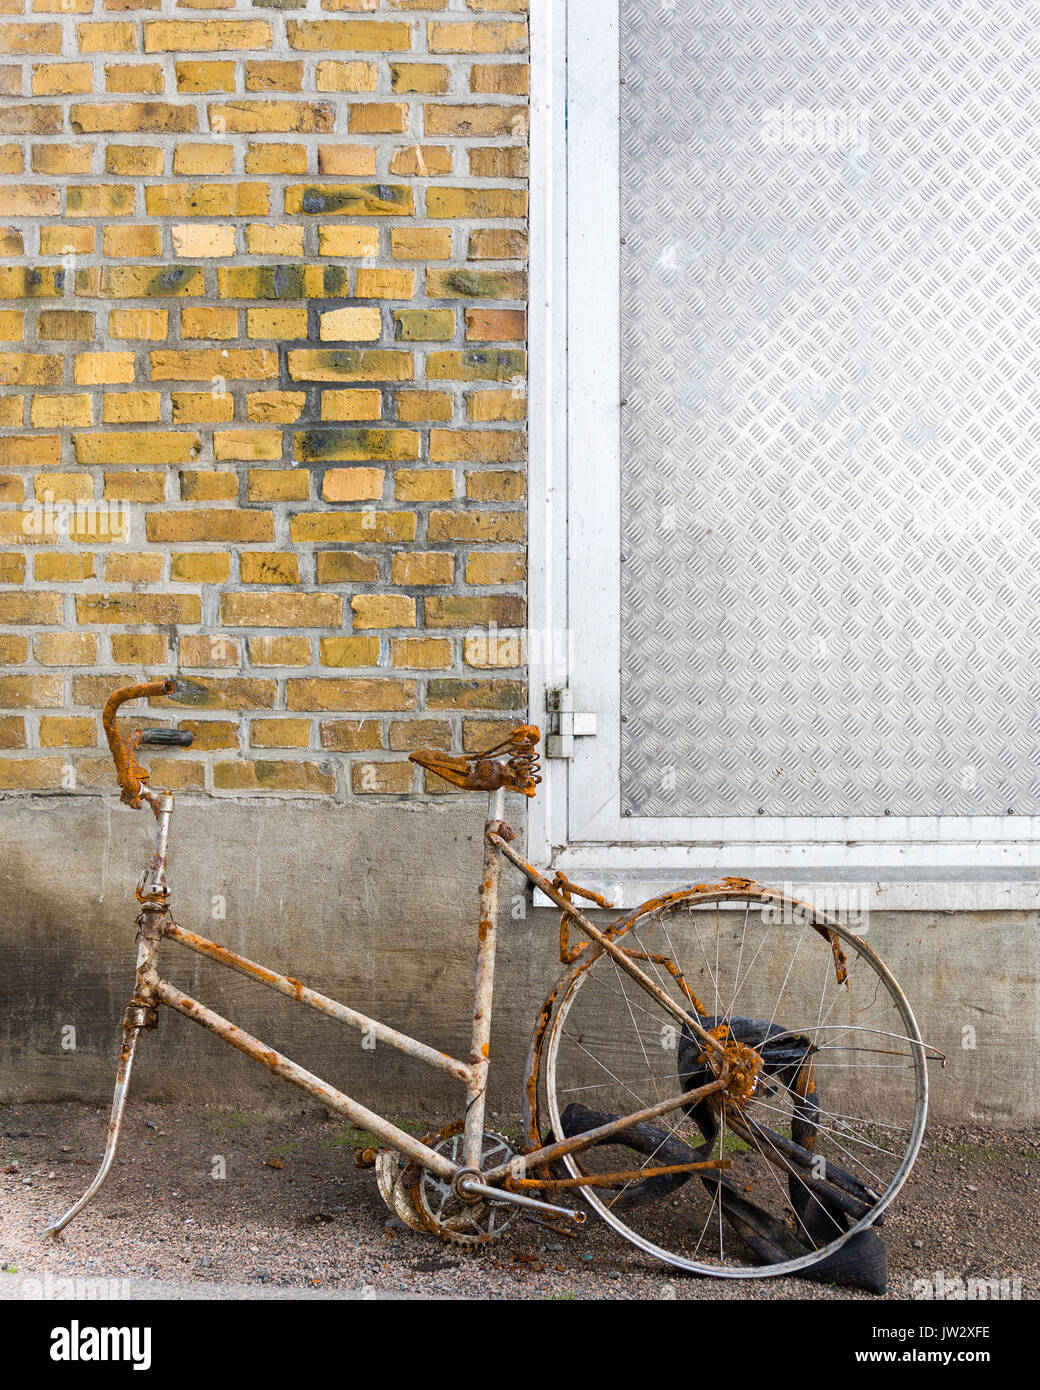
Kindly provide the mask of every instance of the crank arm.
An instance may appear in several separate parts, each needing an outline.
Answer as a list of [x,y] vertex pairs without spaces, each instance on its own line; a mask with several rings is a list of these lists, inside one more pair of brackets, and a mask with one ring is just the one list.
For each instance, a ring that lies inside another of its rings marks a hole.
[[586,1217],[584,1212],[555,1205],[519,1194],[508,1192],[501,1188],[491,1187],[473,1178],[464,1178],[458,1183],[460,1195],[482,1199],[489,1202],[513,1206],[529,1211],[538,1212],[557,1218],[564,1218],[578,1226],[585,1224]]

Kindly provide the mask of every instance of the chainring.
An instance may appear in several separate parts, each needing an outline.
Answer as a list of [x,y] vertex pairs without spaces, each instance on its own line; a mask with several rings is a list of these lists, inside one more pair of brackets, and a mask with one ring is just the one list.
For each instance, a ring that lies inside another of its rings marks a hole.
[[[413,1162],[408,1165],[404,1180],[408,1186],[412,1207],[427,1230],[458,1246],[472,1248],[498,1239],[512,1227],[519,1213],[515,1207],[485,1201],[465,1202],[454,1193],[450,1182]],[[464,1121],[456,1121],[423,1140],[427,1146],[458,1164],[463,1162]],[[506,1137],[495,1131],[483,1130],[481,1169],[509,1162],[516,1155]]]

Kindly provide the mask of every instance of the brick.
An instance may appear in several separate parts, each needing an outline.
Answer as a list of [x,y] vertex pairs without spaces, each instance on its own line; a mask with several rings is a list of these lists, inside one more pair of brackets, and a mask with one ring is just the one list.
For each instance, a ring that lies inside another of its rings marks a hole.
[[178,92],[189,94],[197,94],[217,92],[233,92],[235,85],[235,63],[228,61],[189,61],[176,63],[175,72]]
[[522,681],[512,680],[469,680],[450,678],[434,678],[429,681],[427,691],[427,705],[429,709],[457,709],[461,710],[484,709],[498,709],[523,710],[526,704],[526,687]]
[[240,557],[240,570],[241,582],[245,584],[296,584],[300,582],[299,565],[299,558],[295,553],[287,552],[276,553],[270,552],[244,551]]
[[322,666],[342,668],[378,667],[380,652],[380,641],[378,637],[355,636],[319,638],[320,661]]
[[394,474],[395,497],[398,501],[411,502],[450,500],[454,496],[455,488],[454,473],[450,470],[424,469],[399,469]]
[[61,51],[61,26],[57,24],[30,23],[28,24],[0,24],[0,53],[14,54],[19,53],[56,54]]
[[179,256],[205,258],[232,257],[236,250],[236,231],[233,225],[208,225],[204,226],[176,225],[171,230],[174,253]]
[[265,20],[214,20],[200,21],[163,20],[144,22],[144,53],[166,52],[177,53],[214,51],[219,52],[258,50],[270,48],[274,38],[272,26]]
[[220,461],[276,461],[282,458],[282,433],[277,430],[215,430],[213,438],[214,458]]
[[250,469],[248,475],[248,497],[250,501],[307,500],[309,496],[310,475],[308,471],[303,469]]
[[163,556],[155,554],[142,554],[114,553],[105,557],[105,580],[109,583],[134,583],[155,584],[161,582],[163,570]]
[[61,456],[61,441],[58,435],[8,436],[0,437],[0,465],[11,467],[55,467],[59,464]]
[[294,133],[301,134],[330,133],[334,128],[335,110],[331,103],[319,102],[255,101],[238,101],[211,105],[209,109],[210,128],[219,132],[250,133]]
[[288,264],[221,268],[218,272],[218,293],[225,298],[280,300],[323,295],[323,268],[314,265]]
[[354,595],[350,601],[354,616],[354,629],[377,628],[415,627],[416,623],[416,602],[414,598],[404,595]]
[[374,146],[348,145],[332,145],[326,144],[319,147],[318,154],[318,174],[354,178],[367,178],[375,175],[377,150]]
[[34,557],[34,576],[40,583],[80,583],[94,577],[94,555],[81,553],[41,554]]
[[414,310],[396,310],[392,311],[395,328],[394,337],[400,341],[451,341],[455,332],[455,318],[453,309],[418,309]]
[[246,250],[252,255],[302,256],[304,251],[303,228],[291,226],[275,226],[263,224],[255,224],[245,227]]
[[413,541],[417,527],[417,518],[413,512],[380,512],[372,510],[352,511],[298,513],[290,518],[290,538],[294,543],[337,542],[351,544]]
[[[0,475],[0,502],[7,503],[19,503],[23,501],[25,493],[25,485],[21,478],[10,475]],[[10,582],[5,580],[0,582]]]
[[449,461],[470,461],[507,462],[521,460],[526,457],[526,436],[519,431],[466,429],[460,430],[430,429],[429,456],[432,462]]
[[307,151],[305,146],[297,145],[266,143],[251,143],[245,157],[244,166],[246,174],[303,174],[307,172]]
[[405,133],[408,128],[409,104],[402,102],[366,102],[352,105],[349,112],[348,131],[352,134],[360,134]]
[[360,298],[398,299],[411,298],[414,294],[414,271],[396,268],[359,267],[356,274],[356,295]]
[[299,593],[289,594],[273,592],[269,593],[226,593],[221,596],[220,623],[230,627],[339,627],[342,621],[342,601],[339,596],[326,593]]
[[377,341],[381,334],[381,314],[379,309],[360,306],[340,309],[324,313],[320,317],[320,328],[319,335],[322,341],[341,341],[346,340]]
[[185,470],[180,473],[180,496],[183,501],[206,501],[237,500],[239,488],[239,481],[237,473],[227,470]]
[[34,172],[51,175],[76,174],[85,174],[91,172],[93,152],[93,145],[50,144],[52,145],[33,145],[31,164]]
[[304,66],[302,61],[264,61],[253,60],[245,62],[245,88],[249,91],[302,91]]
[[288,352],[289,375],[294,381],[395,380],[411,380],[415,371],[411,353],[387,350],[337,349],[311,350],[305,349]]
[[34,396],[30,410],[30,423],[38,428],[91,425],[93,419],[91,396],[84,395],[68,395]]
[[247,394],[247,414],[249,419],[258,423],[289,423],[298,419],[305,406],[306,395],[302,392],[267,391]]
[[378,254],[379,238],[377,229],[364,227],[338,226],[320,226],[319,231],[319,255],[344,257],[353,256],[374,256]]
[[42,185],[0,187],[0,215],[14,217],[56,216],[61,212],[61,188],[54,186]]
[[392,664],[395,669],[428,670],[448,670],[452,663],[452,643],[446,638],[398,638],[391,638],[391,656]]
[[137,46],[137,31],[136,24],[132,22],[102,22],[98,23],[81,23],[77,25],[77,32],[79,51],[83,54],[106,52],[133,53]]
[[108,323],[109,336],[115,339],[152,341],[161,340],[167,336],[169,319],[169,313],[164,310],[147,309],[111,310]]
[[462,137],[502,137],[525,138],[527,130],[527,111],[522,105],[494,105],[490,104],[452,105],[430,103],[424,107],[424,130],[427,135]]
[[145,206],[148,214],[156,217],[185,216],[216,217],[223,216],[262,216],[268,213],[270,205],[270,193],[267,184],[242,182],[235,184],[203,183],[186,183],[170,185],[151,185],[145,189]]
[[[198,707],[245,710],[274,708],[277,698],[277,685],[274,680],[238,677],[199,677],[193,679],[193,699]],[[176,703],[161,697],[155,704],[177,709]]]
[[430,268],[427,272],[427,293],[434,298],[462,298],[522,300],[526,298],[527,289],[526,274],[518,271],[488,270],[469,270],[449,268]]
[[376,750],[382,747],[381,727],[378,721],[366,720],[338,721],[321,722],[320,733],[322,747],[331,751],[348,752]]
[[121,132],[137,132],[158,133],[169,132],[190,133],[198,130],[197,113],[193,107],[161,102],[118,102],[120,103],[75,104],[70,107],[68,118],[70,129],[77,134]]
[[334,794],[337,786],[335,772],[331,765],[298,760],[282,761],[257,760],[236,762],[216,762],[213,772],[213,785],[216,790],[245,792],[254,791],[290,791],[296,793],[313,793]]
[[[157,226],[129,226],[112,225],[102,228],[103,251],[106,256],[116,258],[126,256],[159,256],[162,251],[162,229]],[[109,282],[111,273],[106,267],[101,274],[104,281],[108,270]],[[155,278],[153,271],[150,279]]]
[[0,384],[9,385],[58,385],[61,381],[61,358],[37,354],[0,353]]
[[368,92],[376,90],[378,79],[378,71],[375,63],[360,60],[347,62],[331,60],[323,60],[318,63],[316,69],[316,90],[323,92]]
[[181,668],[200,669],[235,668],[242,660],[239,640],[217,633],[185,635],[180,637],[178,648],[178,663]]
[[502,309],[466,308],[465,315],[467,340],[486,341],[496,341],[524,340],[527,334],[526,312],[522,310]]
[[135,358],[132,352],[94,352],[77,354],[74,360],[74,380],[76,384],[85,385],[130,383],[134,381],[135,369]]
[[427,528],[428,539],[433,542],[465,541],[488,542],[515,542],[525,540],[526,518],[523,511],[444,511],[432,510],[428,519]]
[[263,635],[248,638],[251,663],[255,666],[272,666],[297,667],[311,665],[311,650],[309,638],[299,636],[277,636]]
[[[106,91],[114,93],[137,94],[161,94],[164,89],[164,76],[162,67],[157,64],[114,64],[105,66]],[[89,86],[83,90],[90,90]]]
[[0,760],[0,790],[55,790],[62,786],[65,773],[65,763],[63,758],[20,758]]
[[145,516],[146,537],[150,543],[181,542],[271,542],[274,538],[274,519],[270,512],[228,508],[216,510],[198,509],[168,512],[151,512]]
[[409,216],[415,210],[412,190],[405,185],[348,183],[339,185],[329,184],[299,185],[290,186],[285,192],[285,211],[289,214],[305,214],[367,216]]
[[473,229],[470,235],[467,254],[469,260],[499,260],[522,259],[527,256],[527,235],[522,229],[503,227]]
[[177,145],[174,155],[173,173],[190,177],[229,174],[233,173],[234,149],[232,145],[212,145],[186,143]]
[[8,667],[25,663],[28,657],[29,643],[28,637],[20,635],[0,634],[0,667]]
[[156,350],[150,353],[152,379],[156,381],[171,380],[204,381],[219,377],[235,380],[261,380],[275,378],[278,374],[278,354],[268,349],[228,350],[215,349],[194,351],[168,350]]
[[526,96],[529,91],[529,66],[523,63],[506,63],[502,64],[473,64],[470,70],[470,90],[475,94],[483,95]]
[[248,337],[252,339],[306,339],[308,335],[308,318],[306,309],[294,308],[280,308],[276,309],[248,309],[246,317]]
[[24,172],[24,154],[20,147],[14,144],[0,146],[0,172],[8,174]]
[[204,553],[179,553],[171,556],[171,580],[184,583],[217,584],[226,582],[230,573],[230,556],[226,554]]
[[401,552],[392,557],[391,578],[393,584],[408,587],[451,585],[454,577],[455,556],[449,552]]
[[[469,147],[466,151],[470,175],[475,178],[502,179],[526,179],[529,173],[529,158],[526,146]],[[513,215],[493,210],[496,204],[486,203],[487,211],[484,215],[491,217]],[[526,193],[520,193],[514,200],[514,205],[522,201],[526,208]],[[472,206],[478,205],[475,201]]]
[[425,605],[426,625],[431,628],[454,627],[471,627],[495,625],[499,628],[521,627],[526,620],[526,605],[521,597],[513,595],[499,595],[480,597],[450,595],[428,597]]
[[508,391],[487,390],[466,393],[466,413],[467,419],[474,422],[515,421],[525,421],[527,413],[527,402],[525,393],[521,390],[515,389]]
[[[120,665],[143,666],[165,663],[169,658],[167,638],[162,634],[113,634],[110,641],[113,662]],[[80,699],[80,703],[99,703],[106,697],[102,695],[98,697],[91,696]]]
[[527,25],[521,21],[499,21],[453,22],[429,21],[427,25],[428,50],[432,53],[494,53],[523,52],[527,45]]
[[377,581],[379,577],[378,561],[374,557],[347,551],[330,551],[319,553],[316,558],[316,579],[319,584],[365,583]]
[[[177,297],[197,296],[204,293],[204,272],[200,267],[168,265],[164,266],[113,266],[104,268],[100,284],[101,293],[108,298]],[[137,313],[157,312],[145,310]]]
[[390,234],[391,252],[395,258],[420,260],[424,261],[450,258],[452,251],[452,230],[446,227],[417,228],[413,227],[391,228]]
[[406,761],[380,761],[376,762],[354,762],[351,766],[351,783],[354,794],[384,794],[407,795],[411,793],[414,777],[414,765]]
[[410,23],[338,20],[303,21],[289,20],[286,26],[287,37],[291,48],[300,51],[330,51],[383,53],[409,50],[412,40],[412,27]]
[[[389,429],[345,428],[331,429],[301,431],[294,436],[294,448],[299,459],[308,462],[320,460],[347,461],[414,459],[418,457],[420,439],[417,431]],[[349,485],[350,478],[334,480]],[[352,500],[342,497],[333,500]]]
[[310,721],[305,719],[286,719],[271,718],[250,721],[250,747],[269,748],[306,748],[310,741]]
[[197,456],[201,449],[200,437],[196,432],[150,431],[106,431],[98,434],[74,434],[73,441],[76,462],[89,465],[124,464],[175,464],[189,461]]
[[216,395],[210,392],[175,392],[171,392],[172,418],[174,424],[217,422],[224,422],[233,419],[234,401],[232,396],[228,393]]
[[45,135],[62,133],[63,127],[62,111],[59,105],[32,104],[6,105],[0,109],[0,133],[13,134],[34,134]]
[[525,190],[502,188],[464,188],[432,187],[427,190],[427,216],[435,218],[467,219],[508,218],[519,219],[527,214],[527,195]]
[[523,581],[526,576],[525,558],[521,552],[475,552],[470,553],[466,563],[465,582],[470,585],[497,585],[518,583]]
[[24,719],[16,716],[0,716],[0,749],[11,749],[24,748],[26,744],[25,727]]
[[391,62],[390,66],[392,90],[398,94],[444,95],[448,92],[450,83],[450,70],[443,64],[400,62]]
[[401,711],[415,709],[419,692],[414,681],[369,677],[352,678],[290,678],[286,684],[286,705],[291,710]]
[[64,291],[64,273],[57,268],[13,267],[0,269],[0,298],[7,299],[31,298],[32,299],[61,297]]
[[511,470],[485,470],[466,474],[466,494],[469,499],[479,501],[520,501],[525,496],[526,486],[525,474]]
[[133,146],[109,145],[105,152],[105,168],[107,173],[129,176],[150,176],[162,174],[164,166],[164,156],[161,148],[152,146]]
[[372,389],[325,390],[321,394],[321,420],[379,420],[382,414],[382,396],[380,391]]
[[41,747],[47,748],[60,747],[94,747],[97,742],[97,722],[90,716],[43,716],[40,720],[39,737]]
[[118,623],[132,626],[139,625],[198,624],[201,620],[201,604],[199,599],[191,594],[141,594],[79,595],[75,599],[77,621],[81,623]]
[[59,708],[63,705],[62,676],[0,676],[0,709],[35,708]]
[[187,306],[182,310],[181,323],[181,338],[227,341],[235,339],[238,334],[238,310],[211,306]]

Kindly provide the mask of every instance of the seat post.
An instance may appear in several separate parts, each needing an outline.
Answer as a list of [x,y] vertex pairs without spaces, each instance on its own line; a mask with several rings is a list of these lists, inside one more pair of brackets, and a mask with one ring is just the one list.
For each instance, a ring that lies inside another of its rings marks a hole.
[[487,837],[488,831],[500,826],[504,814],[505,788],[498,788],[489,795],[488,818],[485,829],[482,877],[480,891],[480,913],[472,1037],[469,1059],[471,1077],[467,1087],[467,1103],[465,1123],[464,1162],[467,1167],[479,1168],[481,1164],[487,1083],[490,1063],[490,1041],[501,861],[497,848]]

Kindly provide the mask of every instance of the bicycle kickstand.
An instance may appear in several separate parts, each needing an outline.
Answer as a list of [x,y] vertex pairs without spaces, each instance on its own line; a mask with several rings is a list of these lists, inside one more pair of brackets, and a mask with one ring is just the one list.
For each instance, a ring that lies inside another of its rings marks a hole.
[[78,1201],[55,1222],[39,1234],[57,1241],[62,1232],[96,1195],[108,1177],[117,1153],[138,1040],[142,1030],[155,1028],[157,1024],[155,989],[158,982],[157,957],[169,906],[165,875],[167,845],[174,798],[169,794],[148,794],[157,820],[155,852],[136,889],[141,911],[137,919],[137,962],[134,994],[122,1020],[122,1039],[104,1155],[96,1176]]

